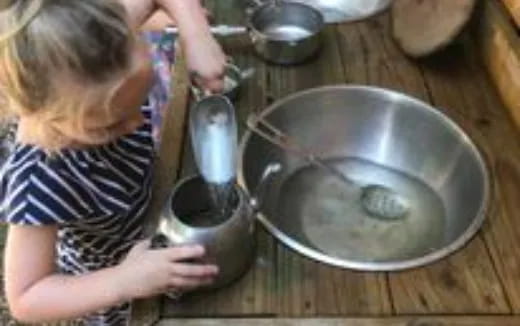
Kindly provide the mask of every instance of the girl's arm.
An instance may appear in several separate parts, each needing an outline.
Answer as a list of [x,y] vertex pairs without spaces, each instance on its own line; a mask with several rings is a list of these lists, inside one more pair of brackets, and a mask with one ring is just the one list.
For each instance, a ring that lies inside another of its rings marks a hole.
[[17,319],[30,323],[43,322],[75,318],[139,297],[149,296],[174,288],[188,289],[211,282],[217,271],[215,266],[205,265],[189,265],[178,261],[186,259],[200,258],[205,252],[201,246],[180,247],[150,251],[148,241],[144,241],[136,245],[121,264],[114,267],[78,276],[71,276],[56,273],[55,262],[56,258],[55,245],[57,238],[57,226],[22,226],[14,225],[9,227],[5,256],[5,277],[7,298],[12,315]]
[[136,29],[134,30],[139,30],[144,23],[153,15],[157,8],[154,0],[118,0],[122,3],[126,10],[130,24]]
[[226,57],[220,46],[211,33],[204,8],[200,4],[199,0],[120,0],[126,8],[131,22],[138,30],[158,9],[161,9],[175,22],[179,29],[180,33],[180,37],[187,60],[187,65],[191,72],[196,76],[195,81],[203,88],[217,92],[222,90],[223,86],[223,77],[226,61]]
[[201,5],[199,0],[120,0],[126,8],[131,22],[138,30],[158,9],[161,9],[175,22],[179,29],[180,37],[186,57],[189,70],[196,76],[195,81],[203,88],[218,92],[223,89],[223,77],[226,61],[226,57],[220,46],[211,33],[205,10]]
[[162,10],[156,10],[153,14],[149,16],[147,20],[141,25],[140,29],[143,31],[162,31],[168,26],[175,26],[176,22]]
[[122,301],[121,289],[117,289],[117,270],[112,268],[78,277],[74,277],[55,274],[55,263],[56,259],[55,250],[57,227],[53,226],[10,226],[9,229],[5,254],[5,275],[7,299],[12,313],[15,318],[25,322],[38,322],[77,317],[90,312],[114,305]]

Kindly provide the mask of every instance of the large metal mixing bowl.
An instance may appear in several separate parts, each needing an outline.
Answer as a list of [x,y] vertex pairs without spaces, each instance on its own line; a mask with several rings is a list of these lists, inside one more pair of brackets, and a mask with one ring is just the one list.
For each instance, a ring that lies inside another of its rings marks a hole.
[[339,23],[356,21],[368,18],[381,12],[388,8],[391,3],[391,0],[290,0],[290,1],[302,3],[309,5],[319,10],[323,15],[327,23]]
[[[351,22],[366,19],[372,16],[380,13],[388,8],[393,0],[287,0],[290,2],[299,2],[310,6],[321,12],[326,23],[338,23]],[[236,3],[243,8],[245,8],[259,2],[268,3],[272,0],[236,0]]]
[[362,185],[377,183],[389,187],[408,200],[410,207],[408,214],[401,220],[382,220],[368,216],[360,207],[356,192],[330,175],[305,163],[302,159],[275,146],[249,131],[245,133],[240,146],[239,181],[246,190],[255,189],[262,173],[271,162],[280,162],[284,168],[266,184],[259,219],[271,233],[288,246],[306,256],[331,265],[359,270],[376,271],[399,270],[423,265],[440,259],[460,248],[477,232],[484,220],[489,199],[489,178],[485,162],[478,150],[462,129],[440,112],[423,102],[393,91],[372,87],[340,85],[315,88],[294,94],[272,105],[261,115],[308,149],[318,151],[322,157]]

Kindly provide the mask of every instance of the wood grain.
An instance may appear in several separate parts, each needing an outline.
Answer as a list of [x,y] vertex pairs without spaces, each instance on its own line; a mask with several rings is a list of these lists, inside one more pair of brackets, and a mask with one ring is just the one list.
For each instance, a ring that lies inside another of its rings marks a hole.
[[[443,108],[461,108],[460,99],[461,93],[459,84],[469,85],[467,92],[481,92],[474,86],[483,80],[490,87],[483,71],[476,73],[472,70],[468,71],[468,58],[463,54],[457,56],[459,44],[451,48],[443,55],[451,61],[450,66],[461,66],[452,74],[444,74],[442,81],[434,79],[437,67],[446,67],[449,62],[445,60],[421,61],[412,61],[404,56],[388,36],[389,22],[385,16],[358,24],[354,27],[346,24],[338,27],[340,48],[343,53],[345,72],[348,79],[353,82],[380,86],[404,92]],[[508,313],[510,309],[507,302],[483,241],[477,237],[472,243],[456,255],[431,266],[410,271],[390,274],[389,278],[393,305],[396,314],[461,313]],[[468,110],[464,118],[472,118],[476,120],[480,114],[478,105],[473,111]],[[443,90],[433,89],[430,83],[440,86],[444,86]],[[470,130],[475,129],[476,124],[466,125]],[[447,114],[448,109],[442,109]],[[441,70],[448,72],[448,68]],[[453,97],[448,93],[453,92]]]
[[415,314],[440,314],[447,313],[451,314],[486,313],[509,313],[510,311],[499,283],[493,269],[482,240],[477,237],[474,241],[454,255],[428,267],[405,272],[391,274],[390,281],[394,306],[398,315]]
[[[500,3],[493,1],[484,1],[481,9],[481,18],[476,29],[474,34],[479,44],[479,49],[482,53],[484,62],[506,106],[510,111],[518,126],[520,126],[520,37],[517,30],[508,18]],[[511,6],[515,5],[516,12],[520,14],[520,2],[516,0],[511,1],[503,1]]]
[[[422,66],[429,90],[435,100],[434,104],[440,107],[466,130],[486,156],[488,165],[491,172],[495,195],[482,233],[486,246],[503,285],[503,291],[507,298],[507,302],[514,312],[520,311],[520,278],[520,222],[518,218],[520,189],[518,178],[520,174],[520,137],[517,129],[500,100],[494,87],[490,87],[491,83],[488,79],[474,43],[466,42],[454,51]],[[485,287],[498,294],[498,285],[493,278],[476,278],[474,282],[488,282],[489,284],[482,283],[480,287]],[[485,249],[473,257],[479,260],[487,260]],[[495,309],[490,306],[489,310]]]
[[[484,228],[468,245],[449,257],[429,266],[401,273],[361,273],[343,270],[320,264],[296,254],[279,243],[260,228],[257,235],[259,245],[257,262],[246,275],[228,288],[210,293],[191,295],[178,302],[165,301],[162,307],[162,317],[275,317],[355,316],[456,314],[460,315],[475,314],[481,315],[518,313],[520,306],[520,261],[520,220],[514,218],[520,188],[520,153],[518,133],[484,69],[475,43],[467,36],[430,60],[412,61],[404,56],[389,36],[389,15],[382,15],[359,23],[328,26],[324,34],[324,48],[316,60],[299,66],[283,67],[267,65],[253,54],[247,38],[223,40],[227,52],[232,54],[239,66],[256,67],[256,75],[245,84],[236,106],[238,119],[243,122],[250,112],[263,109],[271,103],[293,92],[322,85],[342,83],[365,84],[389,88],[404,92],[430,103],[455,120],[475,141],[486,157],[493,177],[493,185],[497,193]],[[515,325],[514,317],[488,317],[356,319],[336,320],[342,325]],[[240,22],[240,18],[228,2],[219,2],[215,8],[219,22],[235,24]],[[186,139],[182,171],[186,174],[195,172],[188,139]],[[237,319],[248,323],[279,322],[270,319],[250,320]],[[303,320],[280,320],[281,326]]]
[[[267,316],[271,315],[290,316],[339,315],[350,313],[366,315],[378,315],[392,313],[384,274],[377,274],[348,272],[308,260],[279,244],[263,230],[258,231],[259,257],[252,269],[245,277],[230,287],[212,293],[188,296],[176,304],[166,300],[163,311],[165,316]],[[340,55],[336,39],[336,29],[331,27],[324,32],[325,44],[317,59],[306,64],[290,67],[269,66],[262,62],[250,51],[245,50],[245,40],[239,39],[224,43],[229,53],[234,53],[235,60],[239,65],[256,68],[256,77],[245,84],[240,99],[236,104],[238,120],[243,122],[239,130],[243,131],[243,124],[249,112],[264,108],[270,103],[295,91],[327,84],[344,83],[344,77]],[[189,142],[185,146],[185,157],[183,165],[183,173],[190,174],[195,172]],[[328,278],[331,283],[322,281],[324,277]],[[335,291],[330,292],[332,284]]]
[[520,317],[516,316],[503,316],[499,317],[489,316],[480,316],[476,317],[472,316],[466,316],[462,317],[409,317],[387,318],[365,318],[319,319],[314,319],[310,318],[306,319],[195,319],[191,320],[179,319],[164,319],[156,326],[172,326],[176,325],[193,326],[236,326],[240,325],[257,326],[515,326],[520,325]]
[[[161,138],[160,146],[154,164],[154,172],[152,188],[152,197],[150,205],[148,209],[145,228],[145,234],[150,235],[154,233],[159,215],[162,209],[171,188],[176,180],[180,164],[183,142],[184,144],[186,110],[187,106],[188,92],[188,76],[184,59],[181,51],[176,51],[175,65],[172,69],[172,83],[173,101],[163,117],[160,140]],[[158,297],[145,300],[139,300],[133,303],[132,312],[131,325],[144,326],[151,325],[159,319],[160,315],[160,301]]]
[[517,27],[520,27],[520,2],[517,0],[502,0],[507,9],[514,20],[516,24]]

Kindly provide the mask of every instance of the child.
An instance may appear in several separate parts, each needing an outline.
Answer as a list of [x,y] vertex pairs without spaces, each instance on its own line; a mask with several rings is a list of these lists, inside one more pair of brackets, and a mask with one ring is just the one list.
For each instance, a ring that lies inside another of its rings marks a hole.
[[189,264],[182,261],[204,256],[204,247],[191,246],[151,250],[149,241],[139,241],[144,216],[150,197],[150,185],[153,150],[150,117],[160,100],[148,94],[158,79],[152,68],[149,49],[134,31],[159,9],[175,19],[181,33],[181,40],[189,68],[200,77],[199,86],[214,90],[221,89],[225,57],[211,34],[198,0],[49,0],[0,0],[0,78],[1,112],[17,119],[17,144],[0,172],[0,219],[9,224],[5,256],[5,284],[8,303],[14,317],[27,323],[82,318],[84,325],[125,325],[129,318],[129,301],[168,291],[189,290],[211,282],[218,271],[214,265]]

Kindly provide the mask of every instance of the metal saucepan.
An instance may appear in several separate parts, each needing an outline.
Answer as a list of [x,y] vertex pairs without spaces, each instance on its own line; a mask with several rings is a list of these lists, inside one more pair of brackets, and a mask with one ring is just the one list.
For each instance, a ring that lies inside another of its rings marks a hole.
[[[285,65],[300,63],[310,58],[317,53],[321,45],[321,32],[325,24],[323,15],[320,11],[306,4],[291,2],[277,1],[264,3],[259,0],[254,0],[254,4],[247,11],[247,27],[220,25],[211,27],[211,33],[220,36],[229,36],[248,32],[252,43],[257,54],[268,62]],[[174,27],[168,27],[165,31],[176,36],[178,29]]]
[[280,64],[293,64],[300,63],[310,58],[317,53],[321,45],[321,32],[324,26],[324,17],[319,11],[308,5],[300,3],[276,1],[272,2],[264,3],[255,0],[255,5],[247,10],[249,31],[256,53],[269,62]]
[[199,176],[195,175],[187,177],[177,183],[173,189],[163,209],[153,241],[153,247],[164,247],[191,244],[201,244],[206,248],[207,254],[201,261],[216,264],[219,268],[219,275],[212,284],[204,287],[204,289],[215,289],[228,285],[246,272],[254,260],[256,244],[254,235],[255,225],[254,215],[262,201],[261,197],[265,196],[265,187],[281,168],[280,164],[271,162],[265,168],[257,182],[254,197],[248,197],[240,186],[234,185],[234,191],[236,200],[232,214],[223,220],[213,218],[211,193],[204,180]]

